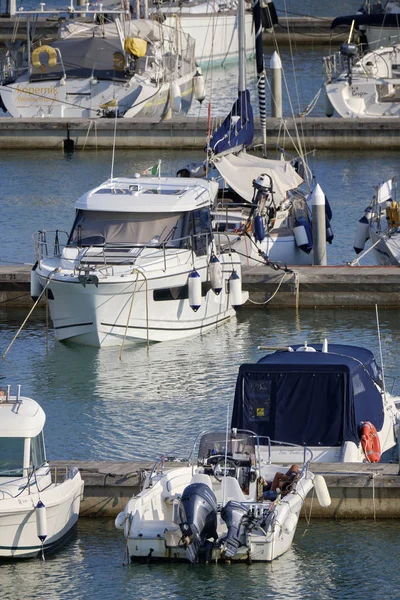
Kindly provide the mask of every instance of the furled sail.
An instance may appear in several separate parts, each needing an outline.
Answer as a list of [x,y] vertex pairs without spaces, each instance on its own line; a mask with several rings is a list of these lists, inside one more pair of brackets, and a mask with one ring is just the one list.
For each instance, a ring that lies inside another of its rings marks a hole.
[[246,146],[250,146],[253,142],[254,132],[253,112],[250,101],[250,93],[248,89],[238,92],[238,97],[233,105],[229,114],[217,130],[213,134],[209,143],[209,148],[215,155],[227,152],[237,151]]

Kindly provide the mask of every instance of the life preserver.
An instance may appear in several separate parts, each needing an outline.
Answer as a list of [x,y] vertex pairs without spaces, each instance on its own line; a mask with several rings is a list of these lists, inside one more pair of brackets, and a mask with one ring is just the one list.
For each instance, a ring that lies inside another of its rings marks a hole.
[[366,458],[368,462],[375,463],[380,461],[381,455],[381,447],[379,437],[376,429],[374,425],[370,422],[365,422],[362,424],[361,435],[361,444]]
[[48,54],[48,67],[55,67],[57,63],[57,55],[56,50],[52,47],[48,45],[44,45],[38,47],[33,50],[31,58],[31,62],[34,68],[38,68],[45,67],[40,58],[41,54]]

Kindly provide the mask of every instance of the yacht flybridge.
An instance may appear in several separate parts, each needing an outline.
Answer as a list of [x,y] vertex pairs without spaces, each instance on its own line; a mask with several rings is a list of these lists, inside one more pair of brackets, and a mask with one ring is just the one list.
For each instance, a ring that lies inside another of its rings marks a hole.
[[[203,333],[230,318],[248,297],[242,292],[240,257],[230,249],[224,234],[219,235],[212,232],[210,210],[218,191],[217,183],[198,179],[167,177],[137,177],[111,179],[83,195],[77,202],[75,219],[70,235],[56,231],[51,242],[49,232],[40,232],[35,236],[37,259],[32,275],[32,297],[38,297],[45,289],[57,339],[100,347],[121,344],[127,340],[165,341]],[[220,251],[223,242],[224,251]]]
[[6,558],[33,557],[54,549],[62,543],[77,523],[84,484],[77,468],[69,468],[60,478],[52,475],[46,456],[43,433],[46,418],[43,410],[35,400],[21,396],[19,385],[15,396],[11,395],[9,385],[6,390],[0,390],[0,529],[1,533],[0,556]]

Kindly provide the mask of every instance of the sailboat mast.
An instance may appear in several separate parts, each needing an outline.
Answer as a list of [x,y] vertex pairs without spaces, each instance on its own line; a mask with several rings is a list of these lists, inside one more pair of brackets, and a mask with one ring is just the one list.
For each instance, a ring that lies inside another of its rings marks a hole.
[[267,137],[266,128],[266,77],[264,59],[263,48],[262,31],[261,0],[253,0],[253,15],[255,31],[256,66],[257,68],[257,84],[259,104],[260,121],[263,149],[263,155],[266,156]]
[[239,92],[244,92],[246,89],[246,50],[245,27],[245,0],[239,0],[238,7],[238,30],[239,70],[239,79],[238,83],[239,87]]

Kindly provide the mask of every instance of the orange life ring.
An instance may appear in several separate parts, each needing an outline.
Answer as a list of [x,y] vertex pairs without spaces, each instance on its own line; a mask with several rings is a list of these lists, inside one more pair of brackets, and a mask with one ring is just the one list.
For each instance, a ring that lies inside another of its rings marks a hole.
[[365,455],[368,462],[375,463],[380,461],[381,455],[381,447],[379,437],[376,429],[374,425],[370,422],[365,422],[362,424],[361,437],[361,444]]

